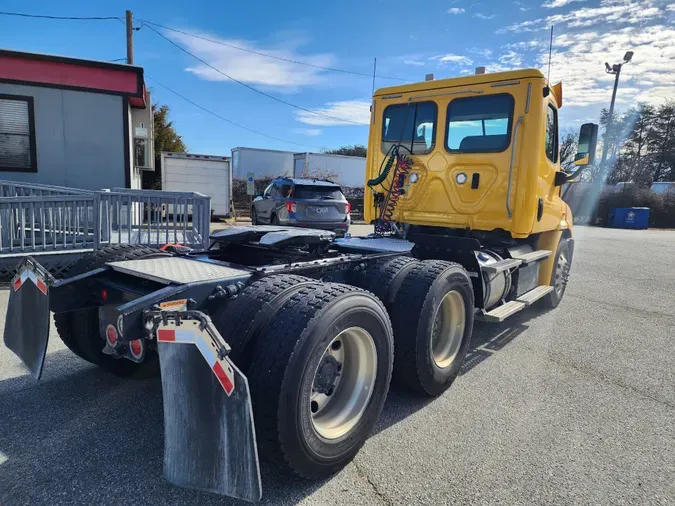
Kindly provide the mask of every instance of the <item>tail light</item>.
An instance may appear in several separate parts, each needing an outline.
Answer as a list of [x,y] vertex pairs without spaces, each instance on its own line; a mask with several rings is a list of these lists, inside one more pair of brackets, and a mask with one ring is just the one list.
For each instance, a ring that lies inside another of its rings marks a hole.
[[286,203],[285,204],[288,211],[289,212],[295,213],[297,208],[296,202],[290,201],[286,201]]
[[351,211],[351,204],[348,202],[347,201],[345,208],[346,206],[346,214],[349,215]]
[[106,328],[106,340],[109,346],[113,348],[117,345],[118,339],[118,335],[117,330],[112,324],[108,324]]

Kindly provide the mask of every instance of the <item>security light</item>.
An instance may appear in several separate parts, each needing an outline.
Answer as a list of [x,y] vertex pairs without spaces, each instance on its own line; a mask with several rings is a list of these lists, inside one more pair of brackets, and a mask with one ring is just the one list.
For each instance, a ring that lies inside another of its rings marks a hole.
[[627,51],[624,56],[623,60],[627,63],[631,61],[632,58],[634,53],[631,51]]
[[611,66],[606,62],[605,61],[606,72],[611,72],[612,70]]

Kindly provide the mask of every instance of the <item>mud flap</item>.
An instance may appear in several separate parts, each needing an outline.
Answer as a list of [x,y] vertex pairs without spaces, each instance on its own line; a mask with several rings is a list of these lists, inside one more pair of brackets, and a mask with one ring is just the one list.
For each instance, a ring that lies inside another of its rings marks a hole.
[[163,394],[165,435],[164,472],[167,480],[179,486],[208,491],[254,502],[261,498],[261,482],[250,395],[247,379],[226,356],[229,348],[206,315],[196,311],[154,313],[154,327],[159,351]]
[[4,332],[4,344],[21,359],[36,379],[40,379],[43,367],[48,342],[50,323],[49,287],[53,281],[53,277],[41,266],[31,258],[26,258],[19,267],[10,285],[10,293]]

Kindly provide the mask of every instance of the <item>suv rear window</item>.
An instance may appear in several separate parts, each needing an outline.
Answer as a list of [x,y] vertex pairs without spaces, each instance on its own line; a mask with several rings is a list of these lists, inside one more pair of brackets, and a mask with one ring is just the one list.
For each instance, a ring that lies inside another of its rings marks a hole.
[[293,192],[293,198],[300,199],[315,199],[338,200],[343,200],[344,197],[339,187],[320,186],[308,185],[295,185]]
[[510,143],[510,135],[514,104],[514,98],[508,94],[498,94],[478,97],[456,98],[449,103],[447,112],[448,124],[446,139],[446,148],[451,152],[471,153],[500,152],[506,150]]

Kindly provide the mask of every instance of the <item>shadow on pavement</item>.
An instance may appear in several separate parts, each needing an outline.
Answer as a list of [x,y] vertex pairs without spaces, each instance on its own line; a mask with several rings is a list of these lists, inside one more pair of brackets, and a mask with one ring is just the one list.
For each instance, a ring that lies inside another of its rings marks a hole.
[[[163,479],[163,419],[161,385],[159,378],[147,380],[121,380],[92,367],[47,382],[36,382],[28,375],[0,382],[0,505],[27,504],[186,504],[243,505],[249,503],[173,486]],[[322,486],[325,482],[311,482],[283,474],[270,465],[262,462],[263,504],[295,503]],[[67,367],[64,363],[79,360],[66,350],[49,354],[49,367]]]
[[[25,504],[125,504],[131,500],[139,504],[248,504],[212,494],[184,489],[170,485],[163,479],[163,420],[161,384],[158,378],[147,380],[125,380],[114,377],[94,367],[72,370],[73,361],[79,360],[68,351],[62,350],[49,355],[46,367],[63,370],[66,374],[51,380],[36,382],[28,375],[0,381],[0,503],[4,505]],[[529,310],[525,315],[500,325],[476,324],[472,346],[461,373],[465,374],[505,346],[528,328],[523,322],[538,315]],[[275,467],[263,462],[261,471],[263,479],[263,504],[296,503],[323,486],[325,482],[311,482],[280,473]],[[375,433],[384,430],[423,408],[433,400],[394,389],[390,392]]]

